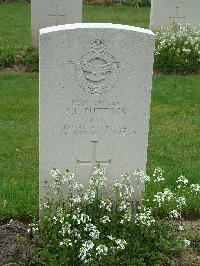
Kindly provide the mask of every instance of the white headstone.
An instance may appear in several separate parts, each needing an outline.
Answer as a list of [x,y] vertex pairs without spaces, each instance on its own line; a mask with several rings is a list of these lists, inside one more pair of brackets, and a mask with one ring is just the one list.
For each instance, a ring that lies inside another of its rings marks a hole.
[[156,30],[160,28],[164,28],[171,24],[171,23],[176,22],[183,24],[188,23],[195,27],[199,27],[200,25],[200,0],[152,0],[151,6],[150,27],[152,30]]
[[154,34],[148,30],[128,26],[109,24],[75,24],[48,28],[40,30],[40,189],[40,197],[42,198],[44,194],[43,188],[45,180],[49,178],[49,173],[52,168],[57,168],[62,171],[66,169],[72,170],[82,184],[87,185],[90,175],[98,161],[105,166],[108,179],[110,183],[128,170],[131,174],[136,168],[146,169],[147,153],[150,108],[153,64],[154,46]]
[[38,47],[39,45],[39,29],[47,27],[61,25],[69,23],[69,24],[74,23],[82,22],[82,0],[32,0],[31,3],[31,17],[32,39],[32,43],[33,47]]

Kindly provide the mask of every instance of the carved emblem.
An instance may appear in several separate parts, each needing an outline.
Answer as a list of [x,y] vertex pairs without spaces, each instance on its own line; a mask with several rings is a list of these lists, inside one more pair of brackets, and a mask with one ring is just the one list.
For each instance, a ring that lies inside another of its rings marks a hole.
[[101,39],[97,39],[91,43],[90,47],[90,51],[84,54],[76,64],[76,78],[80,87],[88,93],[93,94],[99,95],[107,92],[111,90],[114,85],[117,81],[119,72],[119,63],[106,49],[105,43]]

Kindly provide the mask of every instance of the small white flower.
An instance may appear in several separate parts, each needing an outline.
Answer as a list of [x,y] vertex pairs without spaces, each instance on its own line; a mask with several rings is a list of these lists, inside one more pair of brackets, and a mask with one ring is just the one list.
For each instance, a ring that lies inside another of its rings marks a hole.
[[187,186],[188,182],[188,179],[184,176],[181,175],[177,180],[176,183],[179,185],[177,187],[179,188]]
[[64,182],[67,182],[68,180],[68,182],[73,180],[74,178],[74,173],[73,173],[68,170],[66,170],[64,175],[63,178]]
[[80,203],[81,201],[81,197],[78,195],[74,195],[71,199],[72,202],[75,203]]
[[146,174],[143,170],[139,169],[134,172],[134,176],[138,176],[137,177],[142,183],[149,182],[150,181],[150,177],[147,175]]
[[184,240],[185,246],[189,246],[191,243],[189,240],[185,239]]
[[90,240],[87,241],[83,243],[81,249],[80,247],[80,252],[79,256],[82,261],[86,263],[89,261],[90,261],[91,255],[91,250],[93,249],[94,245],[94,243]]
[[105,223],[110,222],[110,218],[107,216],[102,216],[104,217],[100,218],[100,222],[104,224],[107,224]]
[[113,235],[108,235],[107,238],[112,241],[115,240],[115,237],[111,236]]
[[170,219],[175,219],[173,218],[178,219],[180,218],[180,214],[177,210],[173,210],[169,212],[169,215]]
[[120,203],[119,208],[120,211],[126,210],[130,205],[130,202],[124,201],[124,200]]
[[162,169],[158,167],[159,168],[155,168],[153,175],[154,179],[154,182],[159,182],[164,181],[163,172],[163,170]]
[[173,199],[174,195],[169,188],[165,188],[163,192],[158,192],[158,193],[154,195],[154,197],[153,201],[158,203],[158,206],[161,207],[163,203],[167,202],[165,201],[169,202]]
[[100,204],[99,208],[100,206],[100,209],[103,209],[104,208],[110,212],[112,207],[112,202],[111,201],[107,199],[108,200],[101,200]]
[[52,169],[50,172],[51,176],[55,178],[57,178],[60,174],[59,170],[57,169]]
[[95,239],[99,239],[99,234],[101,233],[97,230],[94,230],[90,232],[89,235],[91,238]]
[[87,215],[83,213],[82,212],[80,218],[81,222],[86,223],[86,222],[91,221],[90,217]]
[[146,226],[150,226],[155,223],[155,219],[153,218],[151,209],[149,208],[145,208],[144,206],[143,211],[140,211],[142,212],[136,214],[135,217],[135,222],[136,224],[140,224]]
[[113,185],[112,188],[115,192],[116,191],[118,190],[118,191],[122,189],[122,185],[121,182],[120,182],[117,180],[115,180]]
[[116,239],[115,242],[117,245],[118,246],[115,248],[120,249],[122,250],[126,248],[124,247],[128,244],[127,243],[124,239]]
[[96,225],[94,225],[91,223],[87,224],[86,224],[84,228],[85,231],[88,232],[89,232],[89,236],[93,238],[94,239],[98,239],[99,237],[100,232],[98,231]]
[[107,255],[108,251],[108,247],[105,247],[107,246],[100,244],[102,245],[97,246],[96,251],[97,251],[97,255]]
[[125,213],[124,218],[126,221],[130,222],[132,217],[132,213],[130,209],[129,211]]
[[200,193],[200,184],[192,184],[190,187],[192,192],[195,192],[196,194]]
[[83,189],[83,185],[77,182],[73,183],[71,187],[72,187],[73,191],[74,190],[82,191]]
[[176,199],[177,205],[179,208],[180,208],[185,205],[186,205],[186,201],[185,197],[179,197]]
[[184,231],[184,227],[181,225],[179,225],[179,229],[180,231]]

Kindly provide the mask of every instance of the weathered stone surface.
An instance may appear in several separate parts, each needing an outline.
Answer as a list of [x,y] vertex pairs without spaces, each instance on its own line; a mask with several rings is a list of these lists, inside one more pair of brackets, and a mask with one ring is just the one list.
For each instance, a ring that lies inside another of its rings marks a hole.
[[80,182],[87,185],[90,174],[97,161],[101,161],[105,167],[109,182],[113,181],[126,171],[133,172],[136,168],[146,169],[150,108],[154,45],[154,34],[148,30],[127,26],[108,24],[75,24],[41,29],[40,34],[40,189],[40,198],[44,196],[43,185],[48,178],[50,169],[55,167],[61,170],[68,168],[75,173]]
[[191,25],[195,27],[199,27],[200,25],[200,1],[198,0],[152,0],[151,9],[150,24],[150,28],[153,30],[159,29],[161,27],[165,28],[165,27],[174,22],[182,23],[182,24],[186,23],[190,23]]
[[32,0],[31,3],[31,11],[32,43],[33,47],[38,47],[39,45],[39,29],[47,27],[61,25],[65,24],[82,22],[82,0]]

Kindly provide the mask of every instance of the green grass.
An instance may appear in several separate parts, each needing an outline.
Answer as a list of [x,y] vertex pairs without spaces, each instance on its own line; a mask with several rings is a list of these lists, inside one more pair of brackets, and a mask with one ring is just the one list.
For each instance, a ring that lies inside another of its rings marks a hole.
[[92,6],[86,5],[85,7],[84,5],[83,16],[83,22],[94,22],[123,24],[128,25],[139,26],[144,28],[148,28],[149,24],[150,8],[138,8],[125,6],[113,7]]
[[[0,46],[6,46],[27,45],[31,45],[31,11],[30,4],[18,3],[0,3]],[[144,27],[148,29],[149,22],[149,18],[150,8],[137,8],[124,6],[120,7],[104,7],[96,6],[84,5],[83,12],[83,22],[93,22],[118,23],[131,25]]]
[[[1,108],[0,119],[0,213],[1,220],[6,217],[36,215],[38,208],[38,99],[38,74],[6,73],[0,73],[0,104]],[[186,175],[192,182],[199,182],[200,162],[199,148],[200,137],[200,117],[199,96],[200,78],[197,76],[169,76],[159,75],[154,77],[153,84],[148,155],[148,171],[152,172],[155,167],[160,166],[165,170],[165,175],[167,179],[167,185],[172,188],[175,183],[175,179],[182,174]],[[199,203],[191,198],[186,211],[197,215],[199,211]],[[149,197],[157,190],[156,186],[147,187],[147,193]]]
[[12,3],[14,4],[6,3],[0,3],[0,46],[13,46],[11,47],[18,45],[30,45],[31,43],[31,31],[30,33],[31,25],[31,14],[30,5],[21,3]]
[[[200,94],[199,90],[200,86],[200,76],[170,76],[158,75],[153,79],[152,101],[149,137],[148,160],[148,172],[152,173],[155,167],[161,167],[165,172],[167,186],[173,188],[176,184],[176,180],[180,175],[184,175],[189,178],[190,183],[199,183],[200,179],[200,149],[199,145],[200,141],[200,107],[199,102]],[[194,214],[200,214],[200,201],[194,202],[194,198],[190,199],[186,212],[191,212]],[[148,196],[152,196],[157,190],[157,186],[146,187]]]
[[0,218],[8,216],[20,216],[36,214],[38,207],[38,108],[38,76],[35,74],[21,74],[8,73],[0,75],[0,104],[1,108],[0,117],[0,196]]

